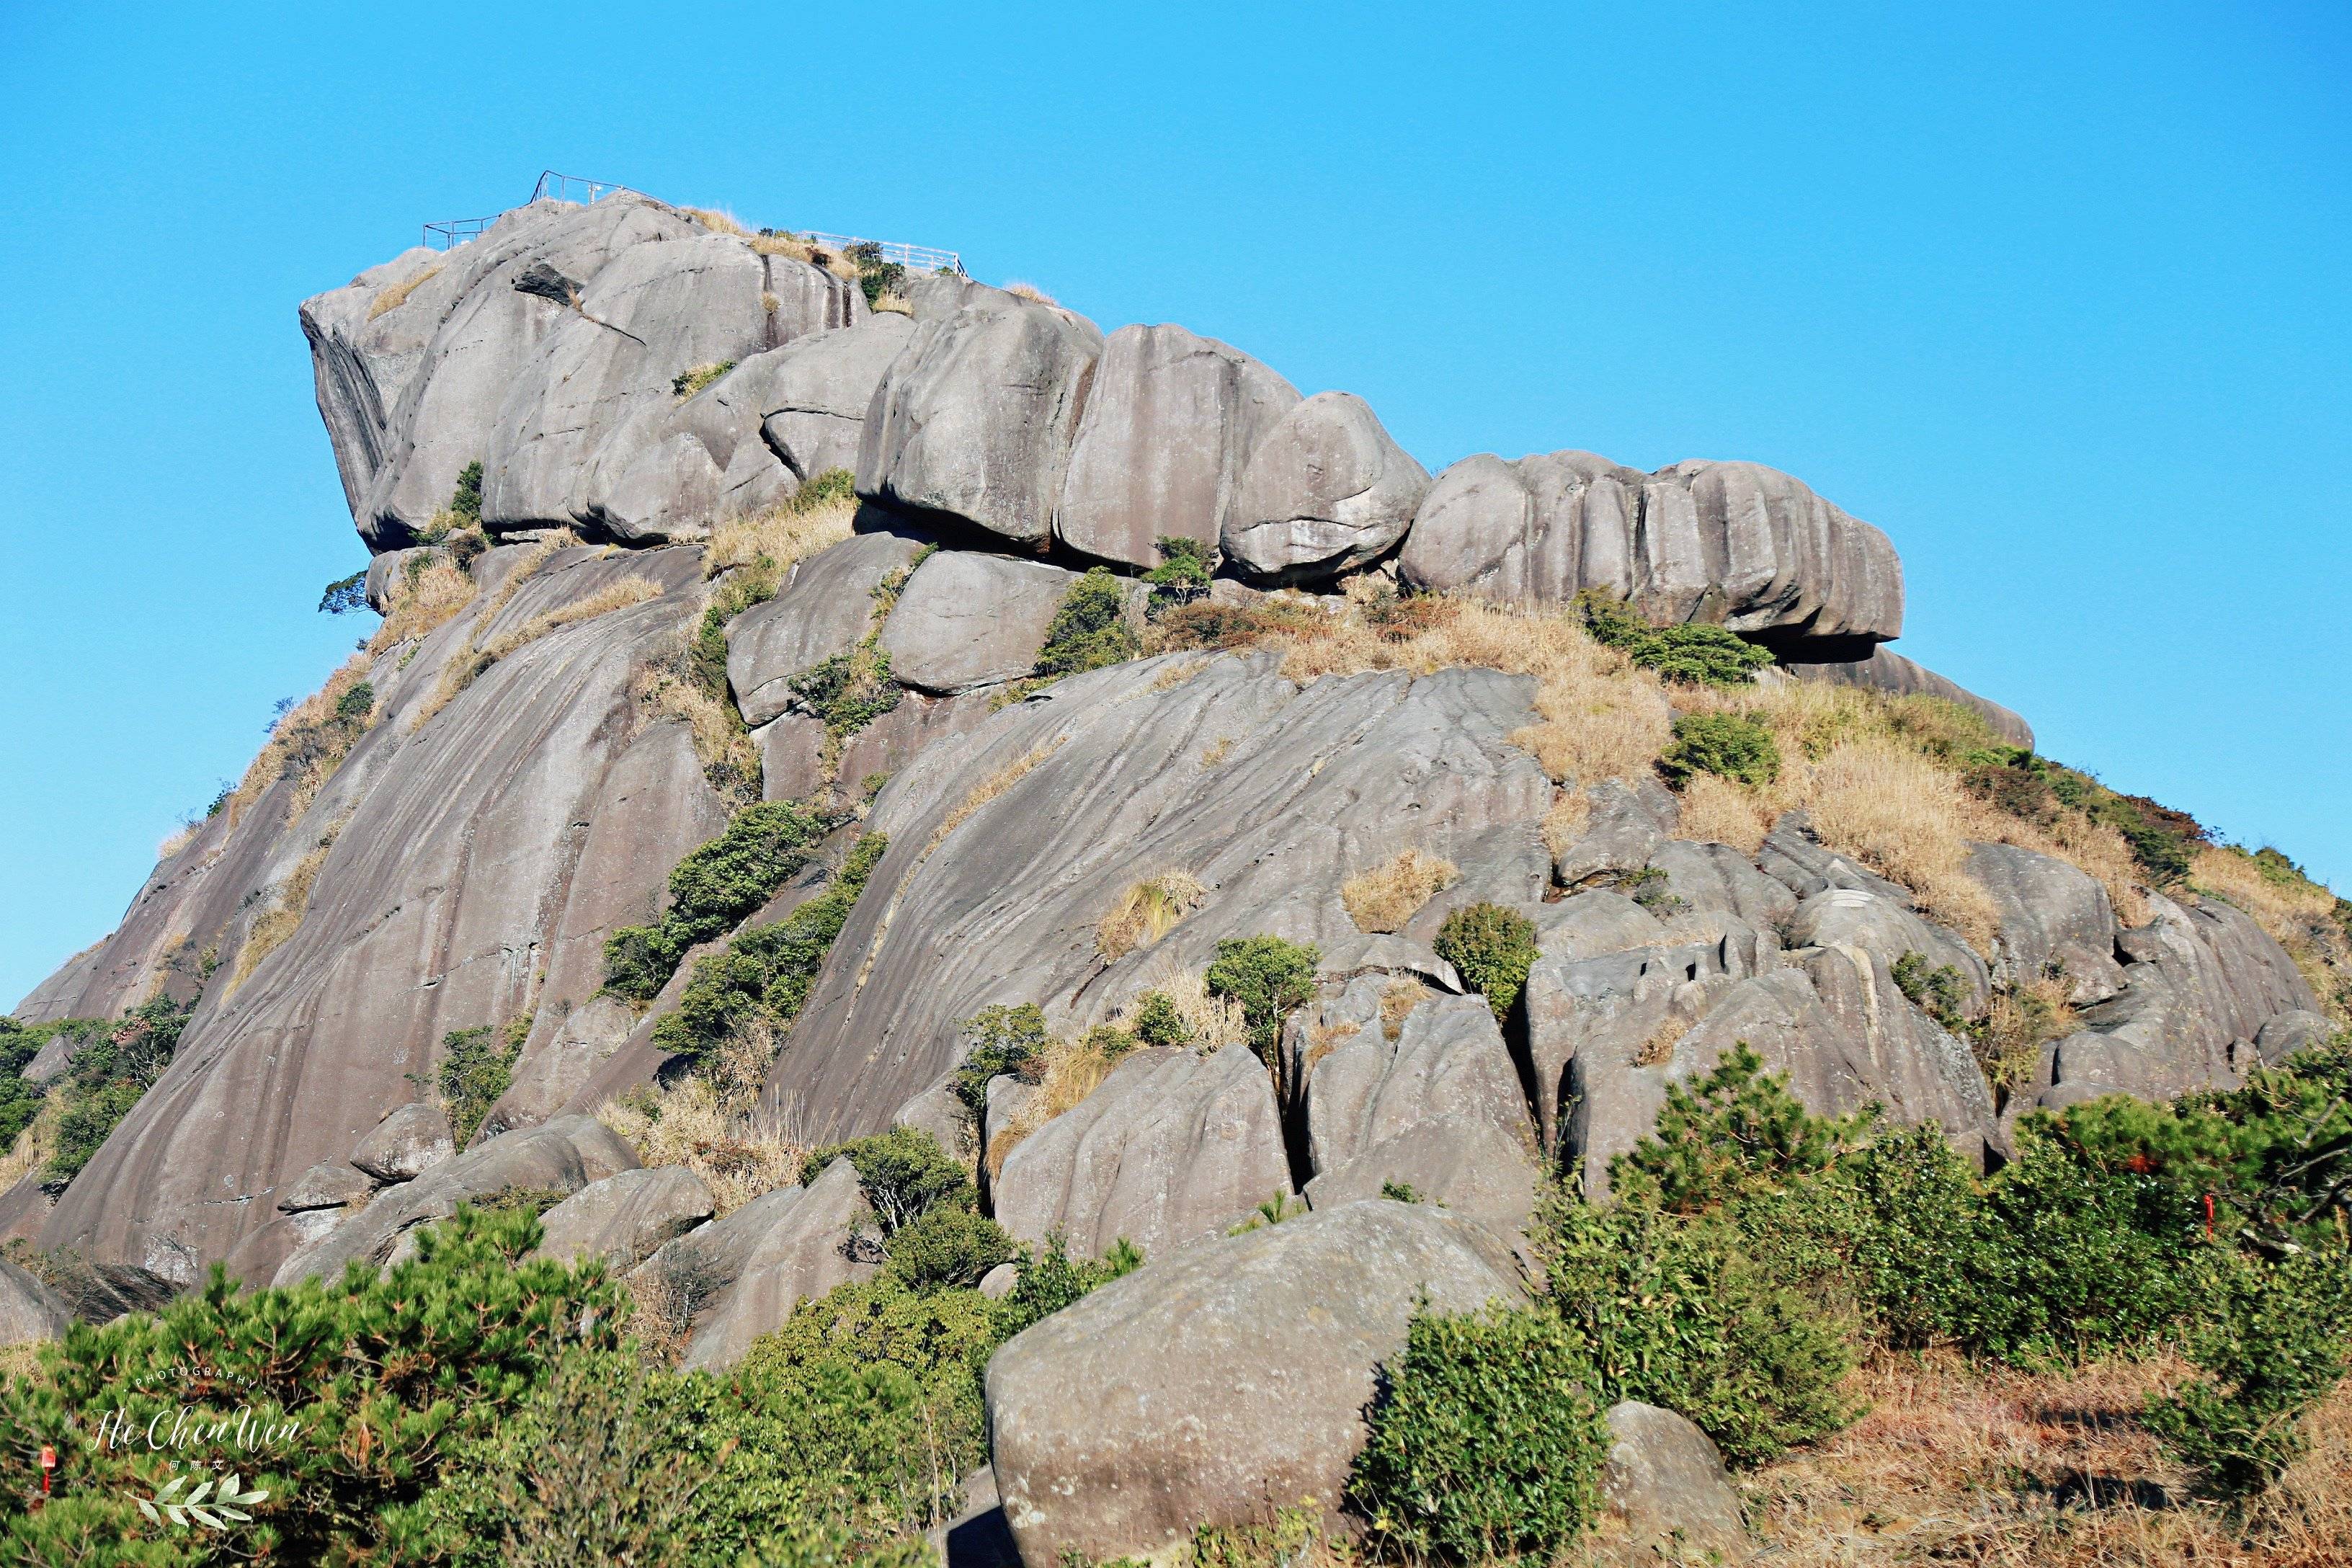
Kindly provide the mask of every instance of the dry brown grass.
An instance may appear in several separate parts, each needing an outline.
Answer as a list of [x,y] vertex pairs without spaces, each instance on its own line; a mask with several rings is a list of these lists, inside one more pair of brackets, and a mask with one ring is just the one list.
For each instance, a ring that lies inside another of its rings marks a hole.
[[1403,601],[1413,608],[1368,614],[1361,604],[1338,614],[1304,613],[1288,616],[1259,640],[1286,653],[1282,673],[1301,683],[1326,675],[1392,668],[1425,675],[1450,667],[1478,666],[1536,677],[1538,722],[1513,733],[1512,743],[1529,752],[1556,782],[1641,776],[1652,767],[1669,738],[1671,713],[1664,690],[1654,676],[1632,667],[1621,654],[1598,645],[1565,616],[1524,615],[1478,600],[1430,598]]
[[255,919],[240,949],[225,994],[233,994],[262,961],[296,932],[306,914],[315,882],[341,827],[340,822],[329,829],[301,858],[280,883],[270,907]]
[[896,292],[886,289],[879,293],[871,304],[870,309],[873,313],[892,313],[909,317],[913,316],[913,309],[910,301]]
[[1999,913],[1990,895],[1964,870],[1972,804],[1952,773],[1893,742],[1874,738],[1841,743],[1806,773],[1801,794],[1823,844],[1848,853],[1912,890],[1924,909],[1962,935],[1979,952],[1990,952]]
[[2195,887],[2218,895],[2246,913],[2286,950],[2319,997],[2326,1013],[2338,1024],[2352,1023],[2352,934],[2337,922],[2336,895],[2327,888],[2283,870],[2269,875],[2252,855],[2235,846],[2202,848],[2194,857],[2189,879]]
[[1435,994],[1419,981],[1408,979],[1395,979],[1383,989],[1381,1005],[1381,1016],[1384,1037],[1392,1043],[1399,1038],[1405,1018],[1423,1002]]
[[991,776],[975,786],[946,816],[925,844],[918,861],[928,858],[961,826],[990,802],[997,798],[1053,754],[1062,742],[1063,737],[1058,737],[1003,765]]
[[369,652],[379,654],[404,641],[420,638],[455,616],[472,602],[479,589],[476,580],[445,555],[437,554],[425,560],[414,573],[404,572],[394,579],[390,609],[370,642]]
[[560,628],[660,597],[660,586],[644,578],[633,577],[617,581],[589,596],[535,616],[522,626],[503,634],[480,652],[483,658],[493,663],[509,657],[524,647]]
[[731,568],[753,566],[764,560],[772,570],[781,573],[799,561],[850,538],[856,508],[854,500],[845,500],[795,510],[789,502],[757,514],[722,521],[715,526],[704,551],[704,574],[708,579]]
[[1773,823],[1770,812],[1755,792],[1715,775],[1700,773],[1688,781],[1681,795],[1679,837],[1697,841],[1724,843],[1751,857],[1759,851]]
[[1114,1019],[1116,1026],[1131,1032],[1144,995],[1154,990],[1167,994],[1185,1026],[1191,1047],[1205,1054],[1230,1045],[1246,1042],[1249,1037],[1247,1020],[1238,1002],[1209,994],[1203,970],[1183,969],[1164,958],[1149,967],[1147,976],[1136,995]]
[[1187,872],[1170,868],[1150,879],[1129,884],[1101,920],[1097,930],[1097,950],[1105,962],[1115,962],[1139,947],[1156,942],[1206,900],[1207,889]]
[[297,822],[357,741],[359,730],[346,723],[331,722],[343,696],[366,678],[372,657],[364,650],[355,654],[329,677],[320,689],[282,715],[225,806],[233,826],[260,795],[281,777],[292,777],[295,786],[285,820]]
[[168,860],[184,849],[193,841],[203,825],[201,820],[184,823],[159,843],[156,853],[158,863]]
[[1581,838],[1590,824],[1591,800],[1579,789],[1570,784],[1558,789],[1541,825],[1542,838],[1547,849],[1556,858]]
[[451,651],[443,664],[434,689],[413,711],[406,732],[415,733],[468,686],[498,657],[478,647],[475,640],[495,619],[525,582],[562,549],[577,546],[581,542],[568,530],[559,530],[543,536],[507,571],[499,586],[478,608],[464,645]]
[[380,290],[371,302],[367,318],[371,322],[405,302],[414,291],[439,274],[445,264],[436,262],[404,279]]
[[668,1089],[649,1089],[600,1107],[597,1118],[630,1144],[646,1167],[676,1165],[690,1169],[711,1191],[715,1213],[723,1217],[761,1194],[796,1183],[805,1161],[806,1147],[761,1130],[744,1112],[744,1107],[710,1080],[697,1074]]
[[758,797],[762,767],[758,752],[732,703],[712,692],[696,675],[685,627],[666,647],[633,673],[628,689],[642,723],[673,719],[687,723],[697,755],[711,785],[738,806],[752,804]]
[[1400,930],[1433,895],[1459,880],[1459,868],[1451,861],[1409,846],[1382,864],[1345,880],[1339,892],[1343,905],[1358,928],[1365,932],[1388,933]]
[[1118,1060],[1092,1033],[1077,1041],[1054,1037],[1022,1070],[1022,1077],[1035,1085],[1036,1091],[1004,1128],[991,1136],[985,1154],[990,1175],[1001,1174],[1004,1162],[1019,1144],[1050,1121],[1083,1102],[1107,1078]]
[[1213,769],[1220,765],[1231,752],[1234,742],[1232,737],[1223,737],[1202,750],[1197,760],[1203,769]]
[[1771,1563],[1843,1565],[1940,1563],[2042,1568],[2342,1568],[2352,1562],[2352,1384],[2342,1387],[2309,1418],[2313,1449],[2240,1524],[2182,1494],[2183,1480],[2137,1420],[2147,1394],[2168,1387],[2187,1371],[2176,1362],[2104,1363],[2056,1376],[1973,1368],[1953,1356],[1879,1358],[1855,1375],[1855,1389],[1874,1408],[1846,1431],[1740,1479]]
[[714,233],[751,239],[752,236],[732,214],[722,209],[707,209],[687,206],[677,209],[706,229]]
[[2076,1015],[2068,999],[2069,987],[2063,981],[2038,976],[2016,990],[1995,993],[1982,1037],[1971,1041],[1981,1068],[1996,1094],[2003,1097],[2028,1083],[2038,1068],[2041,1048],[2047,1041],[2064,1038],[2078,1027]]
[[1058,307],[1058,301],[1034,283],[1016,280],[1003,285],[1004,291],[1032,303],[1051,307]]
[[813,248],[809,244],[787,233],[777,232],[765,235],[755,235],[750,238],[751,247],[757,253],[768,256],[782,256],[795,260],[807,261],[812,258]]

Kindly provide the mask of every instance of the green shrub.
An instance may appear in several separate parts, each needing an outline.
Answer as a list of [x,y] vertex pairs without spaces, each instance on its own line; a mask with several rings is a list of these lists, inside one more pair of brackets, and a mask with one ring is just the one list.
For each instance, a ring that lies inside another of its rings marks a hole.
[[815,844],[840,823],[841,817],[803,802],[768,802],[744,807],[719,836],[688,853],[673,870],[668,880],[670,907],[654,925],[620,928],[605,943],[606,990],[631,1001],[650,1002],[668,981],[688,948],[719,935],[761,905],[807,864]]
[[961,1164],[949,1157],[929,1131],[897,1125],[886,1131],[811,1152],[802,1173],[804,1186],[836,1159],[847,1159],[857,1173],[861,1188],[887,1236],[892,1236],[941,1204],[969,1204],[974,1201],[971,1178]]
[[998,1075],[1016,1072],[1043,1051],[1048,1037],[1044,1014],[1034,1003],[1015,1006],[992,1005],[962,1022],[962,1029],[972,1044],[951,1080],[951,1089],[976,1118],[985,1110],[988,1082]]
[[1825,1170],[1869,1123],[1869,1118],[1829,1119],[1811,1114],[1788,1090],[1782,1079],[1764,1073],[1762,1059],[1742,1040],[1721,1057],[1710,1074],[1690,1085],[1670,1082],[1653,1131],[1611,1164],[1612,1189],[1622,1198],[1691,1216],[1788,1186],[1794,1180]]
[[[184,1405],[205,1423],[225,1419],[230,1431],[212,1450],[180,1449],[179,1460],[235,1467],[268,1497],[234,1537],[239,1552],[290,1563],[360,1560],[373,1552],[394,1511],[419,1500],[455,1448],[501,1426],[544,1380],[560,1348],[615,1349],[625,1299],[597,1261],[576,1268],[529,1257],[541,1229],[529,1215],[486,1217],[462,1207],[452,1220],[417,1232],[418,1256],[383,1273],[357,1264],[337,1281],[243,1292],[216,1266],[206,1287],[152,1315],[133,1313],[98,1329],[80,1329],[43,1352],[49,1379],[14,1380],[0,1387],[0,1560],[28,1563],[139,1562],[147,1543],[161,1542],[167,1562],[173,1532],[142,1522],[133,1502],[167,1477],[167,1454],[100,1439],[96,1413],[120,1411],[135,1431],[157,1416],[168,1427]],[[39,1447],[58,1449],[60,1481],[74,1505],[26,1512],[23,1500],[40,1495]],[[291,1438],[244,1451],[234,1434],[241,1411],[258,1427],[298,1426]],[[76,1554],[75,1540],[107,1541],[107,1554]]]
[[1770,731],[1758,722],[1733,714],[1702,713],[1679,716],[1672,721],[1673,737],[1657,764],[1660,773],[1678,789],[1696,773],[1705,773],[1759,787],[1778,778],[1781,759]]
[[453,1129],[456,1144],[462,1149],[469,1142],[493,1104],[511,1085],[511,1068],[528,1036],[529,1018],[520,1018],[502,1029],[485,1026],[451,1032],[445,1036],[443,1058],[436,1073],[436,1082]]
[[1051,1232],[1042,1251],[1021,1249],[1016,1284],[999,1305],[1003,1331],[1007,1338],[1059,1310],[1097,1289],[1143,1266],[1144,1256],[1124,1237],[1118,1238],[1100,1261],[1070,1258],[1060,1232]]
[[1557,1552],[1580,1535],[1600,1508],[1599,1475],[1612,1441],[1595,1392],[1596,1379],[1578,1336],[1556,1312],[1538,1307],[1454,1316],[1418,1312],[1411,1321],[1405,1352],[1384,1368],[1383,1385],[1371,1412],[1370,1439],[1355,1463],[1349,1494],[1379,1539],[1415,1559],[1433,1557],[1467,1563]]
[[56,1146],[43,1171],[43,1186],[54,1195],[61,1191],[81,1172],[125,1115],[169,1066],[192,1008],[181,1009],[161,994],[128,1012],[115,1026],[90,1030],[64,1076],[51,1090],[64,1096],[64,1108],[58,1124]]
[[1156,616],[1161,610],[1191,604],[1209,592],[1212,575],[1207,546],[1193,539],[1164,535],[1154,542],[1160,562],[1142,575],[1142,581],[1150,585],[1150,613]]
[[0,1015],[0,1152],[6,1152],[37,1116],[45,1093],[43,1087],[21,1077],[22,1072],[59,1033],[82,1037],[112,1027],[104,1020],[60,1020],[28,1026],[11,1017]]
[[1525,916],[1492,903],[1485,902],[1455,909],[1446,916],[1432,946],[1438,955],[1453,964],[1465,984],[1486,1000],[1498,1023],[1504,1020],[1517,999],[1538,953],[1535,927]]
[[1271,1063],[1275,1058],[1283,1018],[1312,997],[1319,948],[1263,934],[1246,938],[1221,940],[1204,978],[1210,994],[1231,999],[1243,1007],[1254,1051]]
[[857,268],[859,285],[870,309],[887,293],[896,292],[903,282],[906,270],[904,265],[884,259],[879,243],[867,241],[847,247],[844,254]]
[[1549,1298],[1577,1334],[1592,1366],[1602,1404],[1635,1398],[1675,1410],[1708,1432],[1733,1464],[1755,1464],[1845,1425],[1854,1414],[1838,1390],[1854,1363],[1852,1322],[1828,1300],[1796,1288],[1756,1255],[1731,1217],[1719,1214],[1684,1217],[1633,1202],[1601,1210],[1559,1194],[1544,1204],[1537,1242],[1545,1262]]
[[1097,566],[1085,573],[1066,595],[1049,626],[1034,666],[1034,675],[1051,679],[1111,666],[1139,656],[1140,641],[1123,616],[1124,597],[1120,580],[1104,567]]
[[478,524],[481,519],[484,468],[482,462],[478,459],[470,462],[459,472],[447,510],[457,518],[467,523]]
[[897,1230],[888,1239],[887,1272],[911,1289],[920,1292],[942,1289],[973,1288],[991,1269],[1014,1259],[1017,1248],[999,1226],[965,1205],[950,1202],[935,1205]]
[[2210,832],[2192,816],[2144,796],[2125,795],[2105,786],[2091,775],[2019,748],[1993,747],[1974,757],[1962,781],[1973,794],[2011,815],[2043,826],[2054,824],[2061,810],[2079,810],[2094,820],[2115,827],[2125,838],[2143,873],[2158,887],[2175,886],[2187,879],[2196,852],[2214,842]]
[[1958,1027],[1963,1021],[1961,1010],[1967,999],[1967,987],[1959,972],[1950,964],[1936,965],[1923,953],[1906,950],[1891,966],[1893,979],[1906,996],[1923,1012],[1948,1028]]
[[1774,663],[1773,655],[1718,626],[1691,624],[1653,627],[1622,602],[1601,590],[1585,590],[1576,601],[1586,629],[1599,643],[1625,651],[1636,665],[1655,670],[1664,679],[1685,684],[1711,686],[1739,686],[1752,683],[1757,671]]
[[1171,1047],[1184,1044],[1192,1037],[1190,1029],[1169,994],[1155,990],[1145,994],[1138,1005],[1133,1026],[1137,1040],[1148,1047]]
[[855,734],[899,704],[905,690],[892,677],[887,653],[879,647],[878,637],[870,636],[849,652],[832,656],[790,679],[789,688],[826,725],[828,733],[841,739]]
[[333,711],[334,719],[354,725],[363,726],[373,714],[375,701],[375,693],[371,681],[361,680],[347,689],[338,700]]
[[330,583],[323,590],[318,607],[320,613],[341,615],[366,608],[365,582],[368,573],[364,569]]
[[794,513],[803,513],[836,502],[851,500],[855,499],[855,476],[851,469],[833,467],[807,479],[794,493],[788,505]]
[[693,397],[722,377],[735,366],[736,362],[730,360],[699,364],[679,373],[671,383],[674,397],[682,401]]
[[742,931],[723,951],[699,959],[674,1012],[656,1024],[652,1040],[660,1049],[698,1063],[710,1056],[737,1029],[761,1016],[782,1033],[796,1018],[824,960],[887,847],[887,836],[871,832],[856,843],[826,891],[802,904],[783,921]]
[[2216,1309],[2189,1338],[2189,1353],[2208,1376],[2184,1385],[2168,1397],[2151,1397],[2146,1415],[2148,1426],[2180,1460],[2197,1472],[2197,1489],[2204,1495],[2237,1503],[2270,1487],[2309,1447],[2302,1418],[2352,1370],[2352,1340],[2344,1327],[2352,1311],[2352,1256],[2338,1247],[2322,1252],[2294,1252],[2273,1260],[2248,1260],[2231,1272]]

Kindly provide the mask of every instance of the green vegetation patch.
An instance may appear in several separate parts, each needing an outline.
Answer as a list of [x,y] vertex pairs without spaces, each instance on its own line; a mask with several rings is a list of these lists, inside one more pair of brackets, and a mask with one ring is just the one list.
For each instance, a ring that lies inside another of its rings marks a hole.
[[1762,724],[1736,714],[1702,713],[1681,715],[1673,721],[1671,740],[1656,764],[1661,774],[1677,789],[1702,772],[1754,786],[1769,784],[1779,776],[1782,758],[1771,734]]
[[486,1026],[449,1032],[443,1040],[443,1058],[435,1078],[453,1130],[457,1146],[463,1150],[479,1129],[490,1108],[511,1085],[511,1069],[528,1037],[531,1021],[528,1016],[514,1019],[501,1028]]
[[51,1089],[64,1100],[55,1148],[43,1170],[43,1186],[53,1194],[59,1193],[86,1167],[110,1132],[169,1066],[192,1008],[183,1010],[160,994],[129,1012],[116,1024],[88,1029],[67,1073]]
[[1517,1000],[1538,953],[1535,926],[1527,917],[1492,903],[1483,902],[1451,910],[1443,923],[1433,945],[1437,954],[1454,965],[1465,984],[1486,1000],[1499,1025]]
[[1773,655],[1721,626],[1695,624],[1653,626],[1623,603],[1602,591],[1587,589],[1578,595],[1577,609],[1589,634],[1601,644],[1624,651],[1635,665],[1656,671],[1666,680],[1691,685],[1728,687],[1752,684],[1757,671],[1774,664]]
[[690,947],[719,936],[761,906],[808,863],[815,844],[845,819],[807,802],[768,802],[744,807],[717,837],[691,851],[673,870],[668,880],[671,906],[653,925],[621,928],[605,943],[606,990],[633,1002],[650,1002],[667,984]]

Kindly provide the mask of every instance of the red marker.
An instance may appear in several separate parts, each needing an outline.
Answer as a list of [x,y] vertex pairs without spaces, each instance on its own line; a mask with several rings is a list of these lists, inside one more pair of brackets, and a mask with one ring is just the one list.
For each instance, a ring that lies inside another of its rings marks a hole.
[[43,1496],[45,1500],[50,1493],[51,1475],[58,1466],[57,1451],[53,1446],[44,1445],[39,1451],[39,1462],[43,1476]]
[[2213,1238],[2214,1232],[2215,1201],[2213,1194],[2208,1193],[2203,1197],[2207,1233],[2209,1240]]

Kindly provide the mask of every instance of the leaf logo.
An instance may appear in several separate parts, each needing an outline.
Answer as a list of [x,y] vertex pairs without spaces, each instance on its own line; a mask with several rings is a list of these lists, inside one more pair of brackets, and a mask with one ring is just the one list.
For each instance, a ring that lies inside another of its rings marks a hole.
[[233,1473],[216,1488],[213,1480],[205,1480],[186,1490],[193,1476],[184,1474],[173,1478],[152,1499],[132,1498],[138,1508],[151,1522],[162,1523],[167,1521],[176,1528],[188,1529],[192,1522],[215,1531],[226,1531],[230,1521],[250,1521],[252,1516],[243,1508],[265,1501],[270,1494],[265,1489],[241,1492],[242,1479]]

